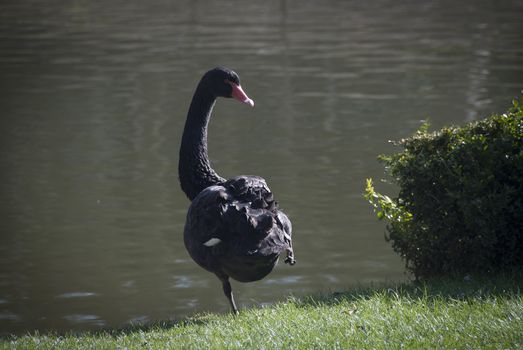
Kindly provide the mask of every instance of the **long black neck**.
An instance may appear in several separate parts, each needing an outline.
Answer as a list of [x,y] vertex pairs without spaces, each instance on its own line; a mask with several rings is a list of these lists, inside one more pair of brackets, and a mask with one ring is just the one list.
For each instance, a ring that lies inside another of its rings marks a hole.
[[182,190],[186,193],[187,197],[192,201],[204,188],[222,183],[226,180],[221,177],[211,168],[208,155],[207,146],[207,130],[212,110],[216,100],[206,89],[204,85],[200,82],[195,92],[191,102],[183,134],[179,158],[179,178]]

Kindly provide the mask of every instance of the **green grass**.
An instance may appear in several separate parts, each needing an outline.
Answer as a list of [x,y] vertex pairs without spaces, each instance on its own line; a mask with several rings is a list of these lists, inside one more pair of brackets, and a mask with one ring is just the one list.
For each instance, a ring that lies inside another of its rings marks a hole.
[[225,315],[201,315],[182,322],[166,322],[120,330],[68,335],[30,334],[0,340],[0,349],[208,349],[401,349],[514,349],[523,348],[523,300],[520,290],[523,283],[520,278],[499,277],[492,280],[435,280],[425,283],[409,283],[393,286],[379,286],[361,287],[344,292],[298,299],[292,298],[285,302],[268,307],[243,310],[239,316]]

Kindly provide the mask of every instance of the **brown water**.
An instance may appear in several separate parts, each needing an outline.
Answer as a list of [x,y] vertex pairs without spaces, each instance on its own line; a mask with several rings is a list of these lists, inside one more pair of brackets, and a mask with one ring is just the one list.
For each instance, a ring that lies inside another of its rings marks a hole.
[[[182,231],[188,202],[177,184],[178,149],[187,108],[194,88],[202,73],[218,64],[231,67],[241,75],[243,88],[257,102],[254,110],[229,100],[219,100],[209,132],[210,156],[220,175],[255,174],[264,176],[294,225],[297,266],[280,265],[263,281],[247,284],[233,283],[239,305],[244,308],[268,304],[295,295],[341,290],[360,283],[405,280],[403,263],[384,240],[384,222],[378,222],[361,195],[366,177],[382,178],[383,168],[375,159],[378,154],[395,150],[387,141],[409,136],[428,115],[435,128],[448,124],[462,124],[505,109],[523,86],[523,3],[519,1],[365,1],[268,1],[257,3],[241,1],[157,1],[153,4],[122,1],[10,1],[0,3],[0,216],[0,333],[38,329],[79,330],[185,317],[201,311],[228,312],[228,306],[217,279],[191,261],[183,246]],[[380,183],[381,190],[394,191]]]

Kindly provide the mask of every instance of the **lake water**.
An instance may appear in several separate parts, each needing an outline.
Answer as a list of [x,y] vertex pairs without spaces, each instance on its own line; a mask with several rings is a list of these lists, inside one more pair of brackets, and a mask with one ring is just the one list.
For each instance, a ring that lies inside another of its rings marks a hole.
[[388,141],[409,136],[428,116],[434,128],[476,120],[507,108],[523,87],[523,2],[518,1],[263,1],[158,1],[154,2],[84,1],[3,1],[0,5],[0,333],[55,329],[61,331],[105,328],[156,320],[179,319],[201,312],[228,312],[229,306],[217,278],[194,264],[183,246],[182,231],[189,202],[179,188],[177,176],[178,149],[187,110],[195,85],[206,70],[221,64],[239,72],[244,89],[256,103],[254,110],[231,100],[219,100],[209,129],[209,150],[214,168],[224,177],[245,174],[263,175],[293,223],[297,264],[292,267],[280,263],[266,279],[250,284],[232,283],[240,308],[257,307],[305,294],[342,290],[363,283],[407,280],[402,261],[384,240],[385,222],[378,222],[362,195],[366,178],[373,177],[379,190],[394,195],[394,188],[378,181],[384,174],[376,156],[396,150]]

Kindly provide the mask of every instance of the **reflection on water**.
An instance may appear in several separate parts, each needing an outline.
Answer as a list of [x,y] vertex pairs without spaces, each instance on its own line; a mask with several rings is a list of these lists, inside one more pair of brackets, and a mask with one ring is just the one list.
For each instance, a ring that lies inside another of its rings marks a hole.
[[94,315],[76,314],[72,314],[74,315],[67,315],[62,318],[68,321],[72,324],[80,324],[85,327],[86,326],[96,326],[101,327],[106,325],[106,322],[100,319],[98,316]]
[[194,87],[203,71],[220,64],[234,68],[242,76],[242,85],[256,102],[255,110],[227,101],[218,101],[210,131],[210,155],[216,169],[226,177],[241,174],[258,174],[264,176],[294,224],[297,266],[279,266],[265,280],[250,284],[233,284],[241,307],[264,305],[294,295],[343,289],[355,283],[405,279],[402,263],[383,239],[384,223],[377,222],[361,197],[365,177],[381,177],[382,171],[375,155],[393,150],[386,140],[406,137],[429,115],[434,127],[473,120],[506,107],[523,86],[522,4],[518,1],[488,2],[409,1],[400,3],[384,0],[365,2],[330,1],[326,3],[281,0],[260,3],[195,1],[120,4],[94,1],[57,2],[9,1],[0,3],[0,102],[3,110],[0,120],[0,215],[0,332],[18,332],[28,329],[88,329],[182,317],[196,312],[229,310],[216,278],[192,263],[182,244],[182,231],[188,203],[177,183],[177,153],[185,116]]
[[79,298],[95,296],[97,295],[97,293],[89,292],[71,292],[67,293],[64,293],[60,295],[57,296],[57,298]]

